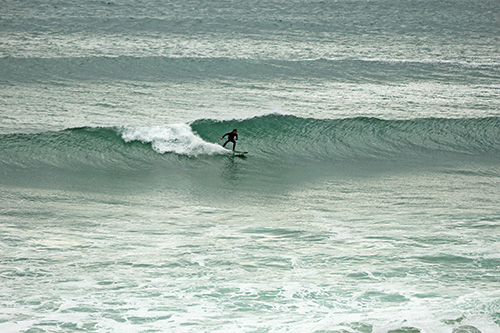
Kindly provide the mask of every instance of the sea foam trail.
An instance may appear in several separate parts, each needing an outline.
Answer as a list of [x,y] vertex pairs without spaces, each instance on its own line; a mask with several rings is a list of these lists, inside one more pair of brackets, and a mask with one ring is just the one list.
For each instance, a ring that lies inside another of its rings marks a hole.
[[154,151],[161,153],[173,153],[181,155],[194,156],[220,154],[227,153],[227,151],[219,145],[205,141],[198,136],[194,134],[189,125],[185,124],[172,124],[170,125],[147,127],[125,127],[120,130],[123,139],[127,142],[139,141],[145,143],[150,143]]

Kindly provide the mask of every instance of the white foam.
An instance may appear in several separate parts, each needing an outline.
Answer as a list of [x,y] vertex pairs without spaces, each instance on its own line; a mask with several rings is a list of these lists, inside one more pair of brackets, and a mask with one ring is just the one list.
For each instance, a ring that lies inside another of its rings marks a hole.
[[146,127],[124,127],[121,131],[122,137],[126,142],[139,141],[145,143],[151,143],[154,150],[160,153],[173,153],[191,156],[220,154],[227,153],[227,150],[216,144],[205,141],[194,133],[189,125],[185,124],[169,124],[169,125]]

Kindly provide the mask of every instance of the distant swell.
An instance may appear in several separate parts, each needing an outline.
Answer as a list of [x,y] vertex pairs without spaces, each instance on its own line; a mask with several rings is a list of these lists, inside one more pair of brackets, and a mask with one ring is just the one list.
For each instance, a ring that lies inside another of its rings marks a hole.
[[201,119],[188,124],[174,124],[150,127],[78,128],[35,134],[9,134],[0,136],[1,166],[5,169],[27,169],[48,166],[52,168],[77,170],[100,169],[108,170],[145,169],[157,164],[161,165],[172,162],[181,163],[183,158],[200,160],[210,158],[211,164],[215,158],[227,156],[228,152],[220,146],[220,136],[235,127],[239,129],[238,147],[249,151],[249,157],[266,167],[266,163],[279,162],[283,165],[293,166],[298,160],[303,165],[316,165],[320,163],[356,163],[362,160],[392,161],[396,163],[424,159],[432,163],[438,160],[469,158],[474,160],[493,159],[498,162],[500,158],[500,118],[496,117],[476,119],[442,119],[384,120],[372,118],[326,119],[309,119],[286,115],[274,114],[242,120],[224,120]]
[[259,80],[304,78],[326,80],[337,82],[394,82],[404,80],[440,80],[471,83],[498,77],[498,63],[472,65],[461,62],[435,62],[411,60],[399,61],[352,59],[334,59],[294,60],[239,59],[219,57],[211,58],[179,57],[143,57],[122,56],[118,57],[92,57],[42,58],[0,58],[0,83],[16,82],[80,80],[114,80],[159,81],[163,82],[193,80],[222,79],[238,79]]

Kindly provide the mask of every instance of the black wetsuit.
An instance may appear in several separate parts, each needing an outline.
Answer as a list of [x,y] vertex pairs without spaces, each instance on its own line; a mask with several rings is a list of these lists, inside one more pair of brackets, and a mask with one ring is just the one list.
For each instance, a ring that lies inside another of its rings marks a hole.
[[225,138],[223,137],[228,136],[228,140],[223,144],[223,147],[225,147],[227,143],[232,142],[233,144],[233,151],[235,150],[236,144],[236,140],[238,139],[238,135],[237,133],[229,132],[225,134],[224,134],[222,138]]

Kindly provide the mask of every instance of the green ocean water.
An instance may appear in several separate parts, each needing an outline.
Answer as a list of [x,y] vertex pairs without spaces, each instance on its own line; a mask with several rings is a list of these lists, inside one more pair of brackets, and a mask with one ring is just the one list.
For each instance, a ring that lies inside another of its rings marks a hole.
[[[455,331],[469,322],[485,331],[494,331],[498,316],[498,282],[497,229],[500,176],[498,153],[498,118],[458,120],[428,119],[405,121],[385,121],[374,119],[321,120],[273,115],[236,122],[247,146],[250,141],[254,150],[242,159],[209,142],[209,133],[218,133],[235,121],[200,120],[189,125],[152,128],[82,128],[36,134],[10,134],[2,136],[2,232],[5,251],[2,272],[4,302],[17,310],[2,325],[8,330],[127,330],[131,327],[155,331],[296,330],[315,331],[323,328],[367,332],[397,329],[415,331]],[[261,139],[266,132],[273,140]]]
[[[0,332],[440,332],[455,333],[500,332],[500,203],[499,4],[495,1],[280,1],[104,1],[38,1],[33,2],[3,1],[0,14]],[[237,157],[221,147],[220,135],[238,127],[237,148],[250,153]]]

